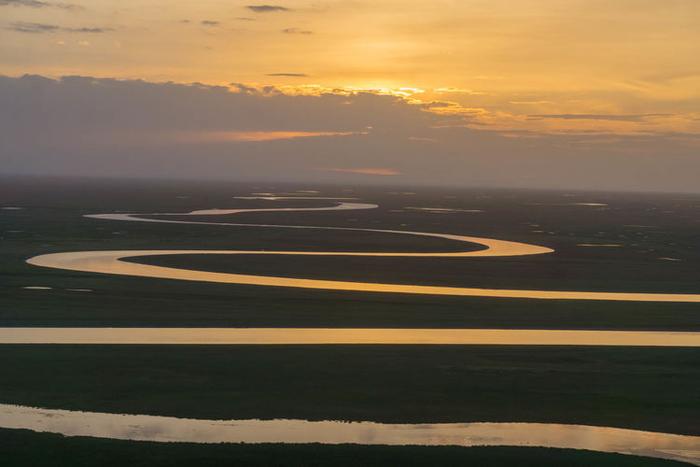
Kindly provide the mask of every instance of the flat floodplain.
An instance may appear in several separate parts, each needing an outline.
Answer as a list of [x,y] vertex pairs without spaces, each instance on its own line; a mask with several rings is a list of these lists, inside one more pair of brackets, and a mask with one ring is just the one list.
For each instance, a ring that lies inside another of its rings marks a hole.
[[[1,211],[3,243],[1,320],[6,325],[90,326],[417,327],[697,330],[700,326],[697,304],[538,300],[507,298],[413,296],[394,294],[291,289],[134,278],[43,269],[24,264],[27,258],[45,253],[90,250],[153,249],[330,250],[359,251],[456,251],[464,246],[443,239],[357,232],[122,222],[86,218],[82,215],[104,212],[184,212],[211,207],[325,206],[333,201],[285,200],[276,201],[232,199],[255,190],[253,186],[214,185],[205,189],[196,185],[104,183],[89,187],[54,184],[15,186],[3,184],[5,204],[24,209]],[[354,196],[380,205],[378,209],[355,211],[249,213],[234,216],[236,222],[312,225],[426,231],[481,236],[545,245],[556,250],[554,254],[506,258],[410,258],[320,257],[246,256],[180,255],[128,260],[208,271],[342,280],[471,287],[671,293],[696,293],[699,278],[697,198],[689,195],[643,195],[537,192],[477,192],[429,191],[420,195],[390,194],[386,190],[366,189],[366,193],[349,193],[335,188],[328,196]],[[420,211],[404,209],[415,205],[477,208],[483,212]],[[620,247],[582,247],[578,244],[614,244]],[[578,205],[579,200],[596,201],[607,206]],[[224,222],[227,216],[209,216],[211,221]],[[81,196],[89,188],[91,197]],[[24,287],[52,287],[46,290]]]
[[[536,346],[372,345],[218,346],[2,345],[0,353],[9,364],[0,387],[0,403],[62,409],[216,419],[287,419],[372,421],[392,423],[487,422],[567,423],[637,429],[698,436],[700,350],[691,348]],[[59,181],[38,184],[19,180],[0,188],[5,209],[1,210],[0,327],[102,327],[387,328],[692,332],[700,330],[699,304],[459,297],[317,290],[181,281],[39,268],[25,263],[32,256],[68,251],[169,249],[420,252],[477,250],[480,246],[459,244],[443,239],[365,232],[129,222],[87,218],[83,215],[112,212],[185,212],[206,209],[330,206],[332,200],[286,199],[274,200],[233,198],[257,192],[300,193],[310,187],[215,184],[108,182],[78,186]],[[690,195],[439,190],[311,187],[322,197],[351,197],[380,207],[354,211],[244,213],[233,216],[200,216],[197,221],[405,230],[475,236],[540,245],[555,250],[552,254],[495,258],[320,257],[185,255],[133,258],[132,262],[213,272],[298,278],[482,288],[688,294],[700,294],[700,197]],[[41,382],[50,374],[50,388]]]

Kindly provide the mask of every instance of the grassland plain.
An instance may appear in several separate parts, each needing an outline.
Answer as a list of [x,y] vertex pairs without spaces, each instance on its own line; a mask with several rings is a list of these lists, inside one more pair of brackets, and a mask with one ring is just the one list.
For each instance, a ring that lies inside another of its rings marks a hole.
[[[79,273],[38,268],[23,263],[28,257],[49,252],[97,249],[192,248],[387,251],[448,251],[463,247],[445,240],[383,234],[119,222],[82,218],[82,214],[120,210],[142,212],[181,212],[210,207],[251,207],[327,205],[330,201],[288,201],[236,200],[231,197],[270,187],[215,185],[206,188],[189,184],[100,184],[71,186],[61,182],[46,185],[15,182],[0,188],[3,204],[25,209],[0,211],[1,251],[0,275],[1,325],[116,326],[226,326],[463,327],[700,330],[700,313],[696,304],[627,303],[405,296],[398,294],[347,293],[198,283]],[[381,204],[378,210],[338,212],[264,213],[217,217],[216,221],[252,222],[402,229],[478,235],[542,244],[557,249],[555,254],[531,257],[448,259],[306,257],[302,260],[268,256],[210,257],[191,255],[142,259],[150,263],[220,271],[300,277],[503,288],[606,290],[652,292],[695,292],[700,278],[698,213],[700,198],[684,195],[644,196],[638,195],[530,192],[428,191],[419,195],[400,195],[372,189],[353,194],[337,189],[324,195],[353,196]],[[481,209],[482,213],[434,213],[404,209],[413,205]],[[578,206],[582,200],[595,201],[609,206]],[[579,247],[580,244],[616,244],[620,247]],[[25,290],[25,286],[48,286],[53,290]],[[89,293],[66,289],[90,289]]]
[[[0,388],[0,402],[55,408],[210,418],[290,418],[413,422],[524,421],[590,424],[698,435],[700,350],[694,349],[456,346],[49,346],[8,345],[0,347],[4,373]],[[58,251],[167,248],[343,250],[362,251],[449,251],[464,247],[444,240],[396,235],[101,221],[81,215],[116,211],[180,213],[203,208],[325,206],[333,201],[274,201],[232,199],[252,192],[291,191],[310,187],[148,182],[74,182],[27,179],[0,184],[0,206],[23,209],[0,209],[0,326],[386,327],[679,330],[700,330],[700,310],[697,304],[592,302],[412,296],[251,287],[77,273],[28,266],[24,261],[31,256]],[[555,254],[535,257],[451,260],[392,258],[303,258],[179,256],[143,259],[150,263],[218,271],[301,277],[498,288],[569,289],[653,292],[697,292],[700,281],[700,197],[687,195],[439,190],[421,190],[417,195],[401,189],[311,187],[328,196],[356,196],[381,208],[367,211],[251,214],[215,218],[216,222],[244,222],[415,230],[491,237],[539,244],[557,249]],[[660,465],[667,462],[575,451],[504,448],[398,448],[337,446],[204,446],[119,442],[0,430],[0,448],[39,467],[58,458],[67,465],[94,465],[94,458],[118,465],[159,465],[174,456],[204,465],[221,465],[222,459],[242,459],[248,465],[317,465],[385,464],[388,458],[409,466],[424,463],[488,465],[562,465]],[[422,211],[411,207],[479,210],[484,212]],[[26,290],[27,286],[52,287],[48,290]]]

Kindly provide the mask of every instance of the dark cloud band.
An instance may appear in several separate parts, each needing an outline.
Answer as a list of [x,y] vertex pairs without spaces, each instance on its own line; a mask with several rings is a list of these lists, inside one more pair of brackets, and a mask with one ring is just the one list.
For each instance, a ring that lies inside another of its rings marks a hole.
[[113,28],[101,27],[78,27],[80,28],[64,27],[51,24],[27,22],[12,22],[6,29],[17,32],[38,34],[43,33],[68,32],[71,33],[89,33],[94,34],[110,32],[114,30]]
[[263,5],[247,5],[246,8],[254,12],[259,13],[282,12],[290,11],[290,9],[286,7],[275,5],[261,4]]
[[280,77],[308,77],[309,75],[302,73],[296,73],[281,72],[277,73],[269,73],[265,76]]
[[47,2],[39,0],[0,0],[0,6],[30,7],[31,8],[44,8],[48,7],[59,8],[69,10],[78,10],[83,8],[78,5],[68,3],[56,2]]

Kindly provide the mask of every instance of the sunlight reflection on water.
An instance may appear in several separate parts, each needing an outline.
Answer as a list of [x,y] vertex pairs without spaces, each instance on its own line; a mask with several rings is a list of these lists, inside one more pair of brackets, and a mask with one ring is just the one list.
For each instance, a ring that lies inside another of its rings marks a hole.
[[530,446],[582,449],[682,460],[700,465],[700,437],[593,426],[535,423],[458,423],[388,424],[369,422],[311,421],[299,420],[206,420],[144,415],[132,415],[47,409],[0,404],[0,427],[57,433],[67,436],[86,436],[117,439],[165,442],[220,443],[304,443],[382,445],[467,446],[485,445]]

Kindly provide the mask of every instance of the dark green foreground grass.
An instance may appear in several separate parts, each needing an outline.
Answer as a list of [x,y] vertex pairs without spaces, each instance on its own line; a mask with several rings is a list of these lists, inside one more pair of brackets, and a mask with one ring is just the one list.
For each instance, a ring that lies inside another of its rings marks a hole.
[[102,346],[0,345],[3,374],[0,384],[0,402],[51,408],[216,419],[285,418],[319,420],[366,420],[392,423],[510,421],[581,424],[619,427],[684,434],[700,435],[700,350],[689,348],[613,348],[496,346]]
[[655,467],[688,465],[680,462],[586,451],[536,448],[488,447],[461,448],[457,447],[402,447],[341,445],[337,446],[319,445],[282,445],[276,444],[256,445],[234,444],[208,445],[122,441],[87,438],[65,438],[59,435],[31,432],[23,430],[0,430],[0,463],[7,467],[84,467],[89,466],[112,467],[160,467],[193,466],[202,467],[225,466],[354,466],[422,466],[453,465],[487,467],[506,466],[531,467],[578,466]]

